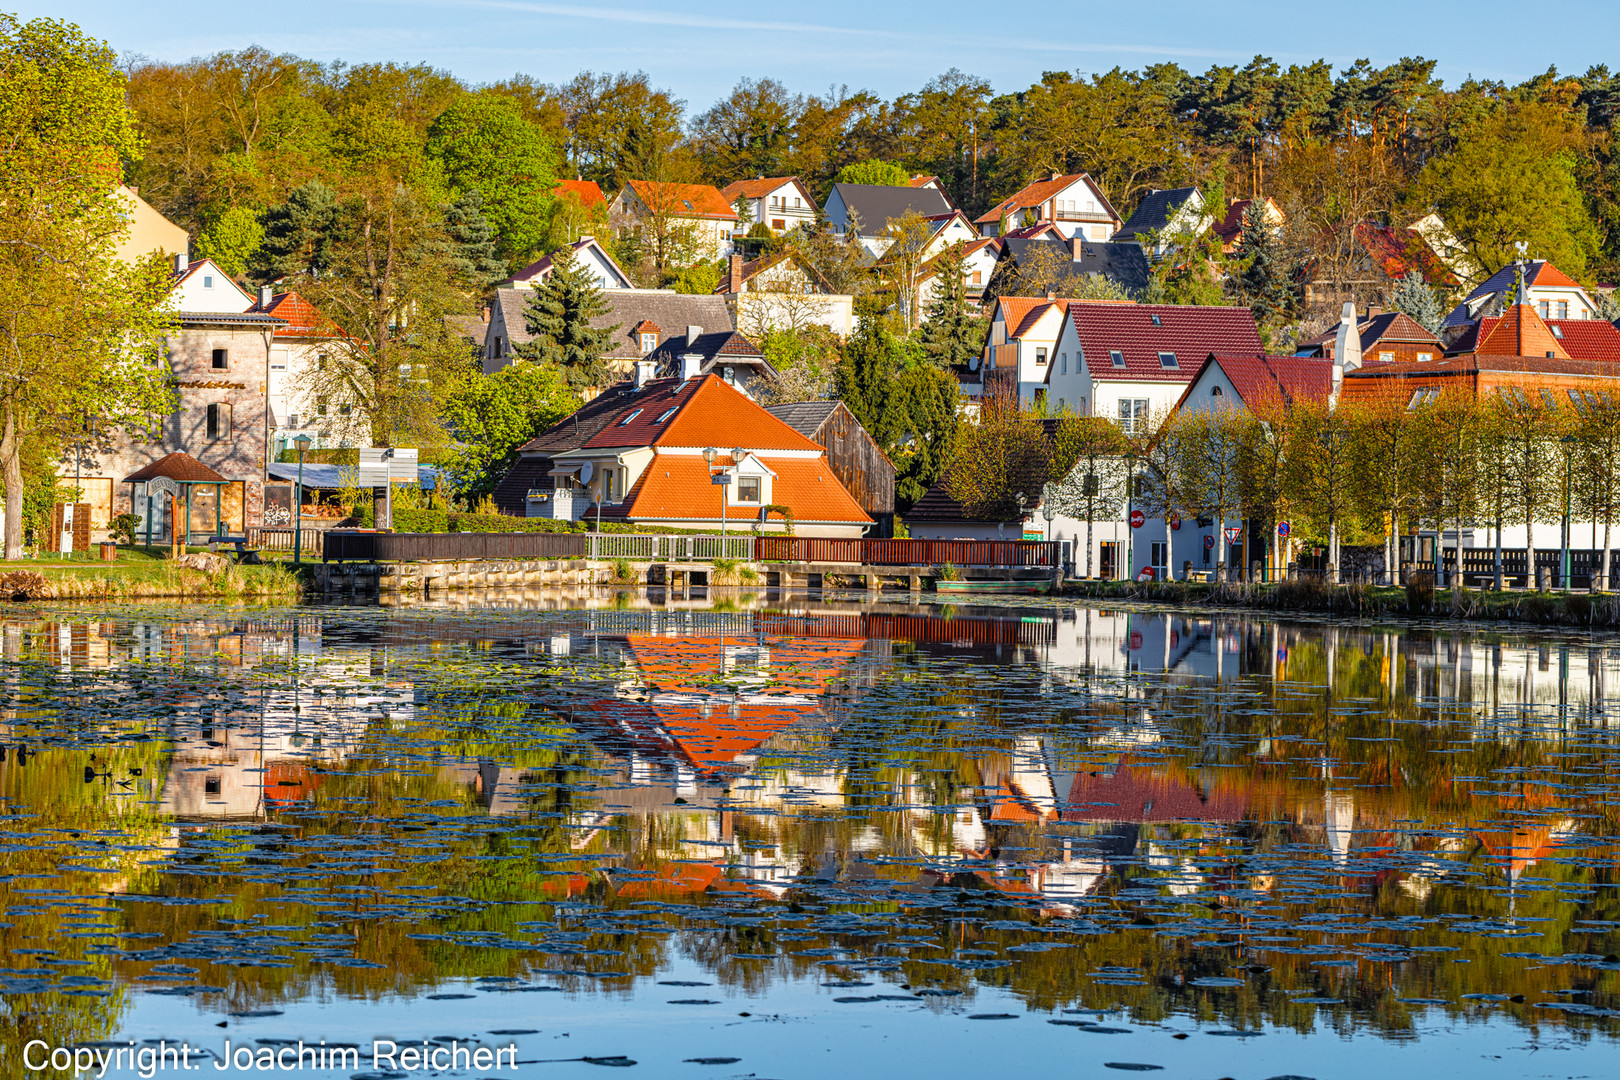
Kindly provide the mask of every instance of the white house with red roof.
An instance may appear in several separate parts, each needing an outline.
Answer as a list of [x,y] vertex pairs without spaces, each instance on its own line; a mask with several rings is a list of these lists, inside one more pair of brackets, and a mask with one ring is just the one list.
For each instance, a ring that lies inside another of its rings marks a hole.
[[266,285],[252,310],[272,315],[285,323],[277,327],[270,351],[267,384],[271,458],[295,447],[294,440],[303,434],[311,439],[311,448],[370,447],[370,438],[357,437],[357,433],[369,430],[356,397],[338,392],[322,392],[312,386],[311,378],[330,358],[336,342],[349,336],[298,292],[275,293]]
[[642,227],[658,219],[679,224],[691,230],[693,247],[701,258],[720,258],[731,254],[733,235],[739,225],[735,207],[713,185],[631,180],[615,197],[609,205],[610,218],[620,230]]
[[1007,220],[1009,230],[1025,228],[1049,221],[1065,239],[1079,238],[1096,241],[1108,241],[1122,227],[1122,220],[1097,183],[1086,173],[1061,175],[1054,172],[1044,179],[1033,182],[1000,202],[974,221],[982,236],[998,236],[1003,218]]
[[[836,478],[822,447],[783,422],[715,374],[697,375],[695,359],[679,378],[654,379],[651,360],[637,361],[637,378],[607,389],[591,406],[591,435],[578,443],[571,440],[547,454],[551,489],[535,486],[528,499],[527,516],[579,519],[600,512],[601,520],[689,528],[784,532],[790,525],[798,535],[859,538],[874,521]],[[712,482],[720,474],[730,478],[725,484]],[[569,419],[556,426],[566,434]]]
[[964,394],[976,398],[984,393],[1017,394],[1021,402],[1033,402],[1039,390],[1045,385],[1049,368],[1070,302],[1061,298],[1002,296],[996,299],[991,315],[989,331],[977,372],[978,382],[964,384]]
[[720,194],[735,208],[739,199],[746,201],[747,214],[738,220],[738,229],[745,233],[757,224],[763,223],[776,235],[801,226],[814,226],[819,205],[798,176],[772,177],[759,176],[752,180],[736,181],[721,189]]
[[1033,406],[1043,398],[1049,408],[1116,420],[1128,431],[1139,431],[1172,409],[1206,357],[1213,353],[1228,355],[1258,355],[1264,352],[1252,313],[1249,308],[1220,306],[1161,305],[1071,300],[1055,345],[1055,354],[1047,358],[1044,383],[1022,400]]

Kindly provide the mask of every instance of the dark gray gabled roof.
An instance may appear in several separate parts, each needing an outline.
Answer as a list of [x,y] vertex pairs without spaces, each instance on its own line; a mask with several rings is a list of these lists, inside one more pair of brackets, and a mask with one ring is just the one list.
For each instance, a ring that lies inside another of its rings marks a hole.
[[1147,258],[1139,244],[1127,242],[1080,241],[1080,259],[1073,260],[1069,241],[1045,238],[1021,239],[1008,237],[1003,243],[1001,258],[1018,262],[1041,249],[1051,250],[1061,258],[1070,258],[1074,275],[1098,274],[1132,292],[1146,288],[1150,275]]
[[1194,186],[1181,188],[1154,190],[1144,197],[1125,224],[1111,239],[1115,242],[1137,240],[1142,232],[1159,231],[1166,227],[1174,214],[1198,189]]
[[766,407],[768,411],[806,437],[814,439],[816,433],[838,407],[840,402],[833,400],[813,400],[778,404]]
[[872,236],[882,234],[889,220],[903,218],[907,212],[914,212],[926,218],[951,213],[953,208],[941,192],[933,189],[840,183],[833,186],[848,212],[852,211],[858,216],[862,235]]
[[[609,308],[607,314],[592,321],[597,328],[617,325],[612,343],[603,358],[617,360],[634,360],[642,356],[634,330],[644,319],[658,326],[660,345],[673,337],[684,338],[688,325],[700,326],[706,331],[730,331],[735,327],[724,297],[716,295],[682,294],[667,290],[613,289],[601,292]],[[499,289],[495,299],[501,306],[511,342],[514,347],[528,342],[532,337],[525,328],[523,311],[534,292],[528,289]]]

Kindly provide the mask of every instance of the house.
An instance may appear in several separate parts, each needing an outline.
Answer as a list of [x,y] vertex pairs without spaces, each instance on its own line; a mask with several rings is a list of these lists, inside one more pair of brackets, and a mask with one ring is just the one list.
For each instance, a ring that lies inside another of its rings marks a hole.
[[958,208],[945,188],[941,179],[937,176],[920,174],[910,177],[907,183],[908,187],[938,191],[946,200],[953,210]]
[[[168,300],[178,324],[166,337],[164,353],[177,392],[177,404],[169,415],[152,417],[144,430],[101,432],[101,442],[83,454],[80,485],[92,507],[92,523],[99,528],[116,513],[136,513],[145,532],[147,501],[143,485],[124,485],[124,478],[176,452],[186,453],[209,473],[208,487],[197,490],[191,505],[190,532],[213,535],[219,526],[235,532],[261,523],[270,430],[267,387],[270,380],[270,360],[277,330],[290,324],[286,318],[257,309],[257,301],[208,258],[190,261],[184,253],[175,255]],[[153,533],[167,538],[170,523],[166,503],[157,499]]]
[[950,217],[954,209],[941,191],[930,187],[897,187],[841,183],[834,184],[824,207],[825,219],[836,235],[845,236],[852,231],[869,254],[875,258],[883,254],[891,243],[887,230],[890,222],[898,220],[911,213],[932,221]]
[[735,207],[713,185],[631,180],[615,197],[609,207],[609,215],[618,230],[635,229],[658,231],[677,227],[691,230],[690,246],[697,257],[712,259],[730,255],[733,235],[739,225]]
[[818,208],[816,201],[798,177],[760,177],[753,180],[734,181],[719,192],[735,208],[739,200],[746,200],[747,213],[739,219],[738,230],[746,234],[755,224],[765,224],[775,236],[800,226],[811,227],[815,225]]
[[1387,296],[1393,287],[1411,272],[1418,272],[1425,283],[1443,297],[1453,296],[1461,283],[1449,266],[1432,250],[1423,234],[1416,229],[1382,225],[1364,220],[1353,227],[1351,234],[1354,245],[1347,260],[1331,267],[1331,272],[1324,274],[1324,263],[1314,263],[1304,291],[1305,304],[1311,305],[1324,296],[1357,298]]
[[699,325],[687,326],[685,335],[670,336],[643,358],[654,365],[651,377],[663,379],[680,377],[683,371],[692,372],[694,362],[696,375],[717,374],[728,384],[754,399],[758,398],[763,384],[776,381],[777,373],[765,359],[757,346],[741,334],[729,327],[707,332]]
[[[1572,359],[1620,364],[1620,330],[1610,323],[1600,319],[1542,319],[1561,350]],[[1445,350],[1446,355],[1459,355],[1479,352],[1494,355],[1509,354],[1506,339],[1513,331],[1515,321],[1505,316],[1485,316],[1466,327]]]
[[1334,363],[1324,357],[1278,356],[1251,353],[1235,355],[1210,354],[1198,368],[1173,408],[1178,411],[1197,411],[1222,408],[1252,411],[1258,408],[1304,400],[1326,401],[1332,389]]
[[1005,287],[1017,292],[1027,276],[1083,278],[1094,273],[1130,293],[1138,293],[1148,285],[1151,272],[1144,249],[1136,243],[1093,242],[1075,238],[1064,239],[1047,232],[1036,237],[1010,236],[999,241],[990,289],[994,293]]
[[[1601,318],[1597,303],[1583,287],[1546,260],[1528,260],[1523,265],[1526,297],[1542,320],[1580,320]],[[1500,315],[1508,300],[1512,297],[1519,264],[1509,264],[1496,272],[1475,288],[1447,315],[1442,327],[1442,335],[1454,337],[1480,317]]]
[[1114,243],[1135,242],[1150,250],[1155,261],[1173,249],[1175,236],[1181,235],[1199,236],[1213,224],[1214,219],[1207,211],[1200,189],[1194,186],[1172,189],[1153,189],[1143,198],[1122,228],[1110,238]]
[[[998,241],[991,238],[978,238],[962,246],[963,264],[962,272],[967,299],[973,307],[981,304],[985,289],[994,271],[999,251]],[[917,278],[916,309],[919,313],[919,322],[926,321],[929,307],[934,301],[939,287],[938,273],[943,256],[942,252],[931,257],[920,268]]]
[[895,508],[895,466],[843,402],[819,400],[769,405],[767,411],[823,448],[833,473],[875,523],[871,536],[892,537]]
[[1168,413],[1209,354],[1259,356],[1263,350],[1252,312],[1248,308],[1220,306],[1147,305],[1076,300],[1069,302],[1054,352],[1048,354],[1044,384],[1025,400],[1036,405],[1044,398],[1048,407],[1114,419],[1128,432],[1141,432],[1158,416]]
[[[1241,245],[1244,229],[1244,218],[1254,200],[1250,199],[1229,200],[1221,219],[1210,228],[1221,241],[1223,253],[1232,254]],[[1274,228],[1281,228],[1286,222],[1285,216],[1271,197],[1264,197],[1264,214]]]
[[121,184],[117,191],[117,199],[124,208],[129,227],[115,247],[115,255],[121,262],[132,263],[150,254],[157,253],[171,259],[176,256],[189,254],[190,237],[186,230],[171,222],[139,195],[137,188]]
[[1026,531],[1039,529],[1031,510],[1018,517],[998,520],[974,518],[949,492],[947,482],[941,481],[933,486],[907,511],[900,515],[911,538],[919,539],[1014,540],[1024,539]]
[[[629,373],[633,362],[651,352],[670,337],[685,334],[688,326],[708,327],[712,330],[732,328],[731,316],[723,297],[682,294],[670,290],[616,289],[602,293],[609,311],[592,322],[597,328],[616,327],[610,347],[602,354],[621,373]],[[482,353],[483,373],[491,375],[513,361],[517,348],[533,339],[525,324],[524,311],[535,293],[525,289],[498,289],[491,302]]]
[[370,439],[356,439],[352,433],[363,425],[343,421],[353,416],[355,403],[332,394],[321,394],[310,386],[310,373],[324,366],[334,347],[340,347],[349,336],[297,292],[274,293],[270,286],[263,286],[253,309],[285,321],[275,329],[269,360],[268,397],[271,461],[284,451],[295,448],[294,439],[307,434],[313,448],[370,446]]
[[[695,363],[686,363],[680,378],[652,379],[653,362],[641,361],[634,379],[611,387],[580,411],[590,415],[566,419],[521,448],[516,483],[532,482],[523,499],[525,516],[578,520],[588,511],[606,521],[691,528],[781,532],[790,526],[799,536],[860,537],[873,521],[833,474],[824,449],[755,403],[715,374],[698,375]],[[511,504],[517,485],[510,474],[498,490],[501,501]],[[717,474],[731,478],[726,484],[712,482]]]
[[1411,223],[1409,227],[1417,232],[1439,259],[1443,261],[1460,282],[1470,286],[1484,277],[1484,272],[1459,238],[1455,236],[1445,224],[1439,214],[1432,212]]
[[[576,265],[586,269],[598,288],[606,290],[635,288],[634,283],[606,250],[594,237],[584,236],[568,246]],[[497,284],[496,288],[534,289],[550,278],[558,252],[552,252],[541,259],[521,269]]]
[[596,182],[576,179],[557,179],[553,194],[558,198],[574,198],[587,211],[606,206],[605,196]]
[[1052,222],[1067,240],[1077,237],[1095,241],[1109,241],[1121,226],[1122,220],[1097,184],[1086,173],[1062,175],[1053,172],[1047,179],[1034,182],[998,203],[974,221],[983,236],[998,236],[1004,217],[1010,229],[1021,228],[1044,221]]
[[[1381,310],[1371,306],[1356,322],[1360,343],[1360,354],[1364,361],[1432,361],[1445,351],[1439,338],[1402,312]],[[1332,330],[1297,344],[1295,355],[1334,359],[1335,343],[1340,332],[1336,324]]]
[[986,344],[973,374],[978,376],[977,386],[964,380],[963,393],[970,397],[982,397],[985,393],[1011,395],[1016,393],[1019,401],[1032,401],[1040,388],[1044,387],[1050,360],[1054,355],[1070,300],[1056,298],[1002,296],[996,298],[992,309]]
[[714,291],[725,300],[734,325],[757,337],[773,330],[795,330],[812,325],[824,325],[843,338],[854,330],[854,295],[835,292],[833,285],[796,251],[787,250],[749,260],[735,253],[729,257],[725,276]]

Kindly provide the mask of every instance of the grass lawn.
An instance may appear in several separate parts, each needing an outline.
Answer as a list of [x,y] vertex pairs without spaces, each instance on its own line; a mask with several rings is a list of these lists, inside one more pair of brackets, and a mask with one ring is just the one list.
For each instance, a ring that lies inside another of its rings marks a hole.
[[[19,560],[0,560],[0,577],[19,571],[35,571],[44,577],[52,599],[132,600],[145,598],[295,600],[302,594],[301,574],[289,562],[276,561],[260,566],[230,564],[224,572],[211,575],[173,563],[167,545],[150,547],[120,545],[116,561],[102,561],[94,551],[67,556],[55,555]],[[206,548],[191,547],[189,552],[206,552]]]

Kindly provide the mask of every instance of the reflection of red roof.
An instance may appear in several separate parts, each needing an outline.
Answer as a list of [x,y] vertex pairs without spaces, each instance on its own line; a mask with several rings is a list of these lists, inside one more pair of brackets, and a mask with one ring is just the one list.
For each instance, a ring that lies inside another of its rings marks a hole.
[[279,804],[300,802],[313,793],[322,783],[321,775],[312,773],[304,764],[292,762],[273,762],[267,766],[262,774],[263,793],[266,804],[273,809]]
[[1141,823],[1179,821],[1238,821],[1244,818],[1247,807],[1246,794],[1217,786],[1207,796],[1196,787],[1181,780],[1142,768],[1120,766],[1112,776],[1083,773],[1076,774],[1067,798],[1067,807],[1060,816],[1063,821],[1133,821]]

